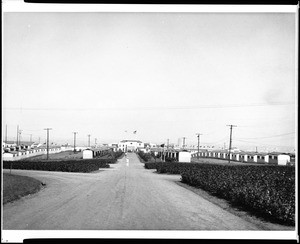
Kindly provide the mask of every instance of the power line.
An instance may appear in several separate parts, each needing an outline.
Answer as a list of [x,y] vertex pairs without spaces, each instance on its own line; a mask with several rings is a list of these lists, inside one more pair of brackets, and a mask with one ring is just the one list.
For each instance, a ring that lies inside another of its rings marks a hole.
[[[225,108],[246,107],[252,107],[273,106],[280,106],[291,105],[295,105],[295,102],[279,102],[277,103],[265,103],[243,104],[234,104],[222,105],[218,104],[214,105],[192,106],[177,106],[155,107],[114,107],[92,108],[22,108],[22,110],[51,111],[72,111],[77,110],[75,111],[94,110],[159,110],[164,109],[162,110],[169,109],[195,109],[216,108]],[[12,107],[7,107],[2,109],[6,110],[20,110],[20,108]]]
[[292,147],[290,146],[276,145],[267,144],[263,143],[259,143],[255,142],[247,141],[236,139],[236,141],[241,142],[248,143],[254,145],[258,144],[259,145],[265,146],[278,147]]
[[291,133],[287,133],[273,136],[263,137],[249,138],[237,138],[240,139],[258,139],[271,138],[283,136],[294,134],[296,133],[294,132],[289,132]]

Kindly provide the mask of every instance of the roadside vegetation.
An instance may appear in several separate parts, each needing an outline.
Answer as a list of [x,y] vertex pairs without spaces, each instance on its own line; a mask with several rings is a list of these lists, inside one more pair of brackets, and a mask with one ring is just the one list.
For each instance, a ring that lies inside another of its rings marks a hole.
[[137,154],[141,162],[146,163],[157,163],[162,162],[162,160],[160,156],[159,155],[155,155],[153,152],[149,153],[145,153],[142,151],[138,151]]
[[124,153],[120,150],[119,150],[115,152],[113,151],[111,151],[107,153],[104,155],[96,157],[96,158],[101,159],[112,159],[111,163],[116,163],[117,161],[117,159],[119,159],[123,157],[124,155]]
[[55,159],[49,160],[41,159],[39,160],[35,158],[32,160],[29,158],[23,160],[15,161],[3,161],[3,169],[12,169],[33,170],[50,171],[73,172],[81,172],[86,173],[96,171],[102,168],[109,168],[111,164],[115,164],[118,160],[118,159],[124,155],[124,153],[120,151],[116,152],[111,152],[104,156],[106,157],[99,157],[92,159],[59,159],[58,157],[54,160]]
[[26,195],[35,193],[41,189],[42,183],[42,182],[30,177],[11,174],[7,173],[3,173],[3,204],[14,201]]
[[3,169],[12,169],[33,170],[50,171],[73,172],[82,172],[86,173],[98,170],[101,168],[109,168],[111,163],[115,163],[117,159],[86,159],[84,160],[67,160],[59,161],[57,160],[53,161],[47,160],[49,161],[27,161],[23,160],[17,161],[11,162],[13,161],[3,161]]
[[149,162],[144,164],[146,169],[155,169],[159,173],[180,174],[182,182],[195,187],[203,189],[211,194],[229,201],[232,205],[248,211],[255,215],[277,223],[288,225],[295,225],[295,168],[288,166],[272,166],[266,165],[262,166],[246,165],[227,165],[188,163],[153,163]]

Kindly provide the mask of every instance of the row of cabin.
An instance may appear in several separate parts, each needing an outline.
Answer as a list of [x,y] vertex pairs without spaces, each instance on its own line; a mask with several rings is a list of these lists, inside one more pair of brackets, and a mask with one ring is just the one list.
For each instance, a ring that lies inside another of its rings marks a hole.
[[112,151],[115,151],[115,148],[113,147],[105,147],[101,148],[88,148],[83,150],[83,159],[92,159],[96,157],[100,157],[103,156]]
[[[287,154],[274,152],[275,153],[265,153],[243,152],[238,152],[230,153],[226,151],[203,151],[199,152],[199,157],[204,158],[211,158],[228,160],[230,157],[230,160],[239,162],[256,163],[274,164],[281,165],[286,165],[290,163],[291,159],[290,155]],[[198,152],[192,154],[192,157],[198,157]]]
[[164,161],[166,157],[167,158],[171,158],[176,160],[174,161],[181,162],[191,162],[191,153],[187,151],[182,150],[178,150],[174,149],[164,150],[161,148],[151,148],[150,152],[151,151],[155,156],[161,157]]
[[[44,154],[47,154],[47,149],[46,147],[32,148],[24,147],[20,146],[22,147],[16,147],[4,148],[4,153],[3,151],[2,157],[4,161],[14,161],[23,159],[27,158]],[[61,152],[61,148],[59,147],[49,147],[49,154],[57,153]]]

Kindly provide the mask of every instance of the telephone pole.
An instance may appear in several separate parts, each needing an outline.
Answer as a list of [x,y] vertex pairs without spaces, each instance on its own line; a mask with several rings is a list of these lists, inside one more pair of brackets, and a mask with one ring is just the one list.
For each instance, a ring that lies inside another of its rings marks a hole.
[[17,143],[16,143],[18,147],[19,143],[19,138],[18,140],[19,136],[19,125],[17,125]]
[[186,137],[183,137],[183,150],[185,147],[185,141]]
[[47,161],[49,158],[49,130],[52,130],[52,128],[46,128],[43,130],[47,130]]
[[232,127],[238,127],[235,125],[228,125],[226,126],[230,126],[230,134],[229,149],[229,155],[228,159],[229,159],[228,163],[230,163],[230,155],[231,151],[232,139]]
[[167,149],[169,149],[169,139],[167,139]]
[[76,134],[78,134],[78,132],[73,132],[74,136],[74,154],[76,150]]
[[200,144],[200,135],[203,135],[199,133],[196,133],[196,134],[198,138],[198,150],[197,159],[199,159],[200,149],[199,150]]
[[90,136],[92,135],[88,134],[88,147],[90,147]]
[[22,130],[19,130],[19,143],[21,147],[21,136]]
[[5,143],[7,143],[7,123],[6,125],[5,138]]

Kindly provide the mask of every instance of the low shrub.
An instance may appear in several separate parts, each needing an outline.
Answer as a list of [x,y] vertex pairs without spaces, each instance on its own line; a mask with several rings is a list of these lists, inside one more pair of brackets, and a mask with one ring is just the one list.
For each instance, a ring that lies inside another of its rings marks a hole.
[[145,163],[145,169],[156,169],[158,173],[181,174],[181,181],[192,186],[198,187],[209,192],[214,195],[227,200],[234,205],[251,212],[256,215],[281,224],[291,225],[295,225],[295,168],[287,166],[251,165],[234,165],[187,163],[166,162],[162,163]]
[[138,151],[138,153],[137,153],[140,158],[145,162],[147,162],[151,160],[152,158],[152,157],[150,153],[145,153],[142,151]]
[[160,173],[178,174],[187,167],[191,166],[190,165],[186,163],[182,163],[168,162],[164,162],[156,165],[157,172]]
[[165,157],[165,161],[168,162],[176,162],[176,158],[172,157]]
[[144,165],[145,168],[148,169],[156,169],[158,163],[159,164],[158,162],[157,162],[146,162]]
[[114,153],[114,158],[117,159],[118,159],[124,156],[124,152],[120,150],[119,150],[115,152]]
[[90,172],[95,171],[100,169],[98,168],[110,168],[109,163],[114,162],[112,159],[104,159],[106,160],[98,159],[86,159],[82,160],[69,160],[57,161],[59,160],[51,161],[22,161],[24,160],[16,161],[3,161],[3,168],[6,169],[11,169],[9,168],[15,169],[34,170],[51,171],[74,172]]
[[234,166],[222,165],[200,164],[196,165],[192,163],[191,167],[180,168],[182,182],[201,188],[219,197],[226,199],[236,206],[240,206],[258,215],[282,224],[291,225],[295,225],[295,168],[282,166],[250,166],[238,165]]

